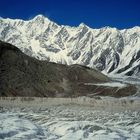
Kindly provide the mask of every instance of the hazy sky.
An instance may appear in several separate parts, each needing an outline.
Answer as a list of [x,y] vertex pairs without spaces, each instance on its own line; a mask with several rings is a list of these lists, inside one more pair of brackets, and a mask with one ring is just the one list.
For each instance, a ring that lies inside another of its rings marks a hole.
[[116,27],[121,29],[124,28],[129,28],[135,26],[140,26],[140,0],[0,0],[0,16],[3,17],[16,18],[25,19],[29,19],[33,17],[38,14],[42,14],[47,17],[53,21],[57,22],[59,24],[69,25],[76,26],[83,22],[89,26],[94,28],[98,28],[106,26]]

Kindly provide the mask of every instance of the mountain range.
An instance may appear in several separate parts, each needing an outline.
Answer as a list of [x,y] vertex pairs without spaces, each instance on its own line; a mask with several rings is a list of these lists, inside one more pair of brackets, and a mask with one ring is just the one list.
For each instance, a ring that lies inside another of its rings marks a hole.
[[130,76],[140,76],[140,27],[135,27],[128,29],[118,30],[117,28],[105,27],[98,29],[93,29],[82,23],[79,26],[75,27],[66,26],[57,24],[42,15],[38,15],[32,19],[26,21],[17,19],[8,19],[0,18],[0,40],[10,43],[18,47],[21,51],[30,56],[36,58],[40,60],[46,60],[50,62],[55,62],[61,64],[65,64],[69,65],[74,64],[78,64],[97,69],[103,73],[112,76],[125,76],[123,75]]

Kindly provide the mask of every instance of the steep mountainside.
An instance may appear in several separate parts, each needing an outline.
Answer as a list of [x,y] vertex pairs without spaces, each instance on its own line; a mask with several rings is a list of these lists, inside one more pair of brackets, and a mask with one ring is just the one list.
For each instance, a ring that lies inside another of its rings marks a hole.
[[17,48],[10,44],[6,43],[0,41],[0,96],[30,96],[53,97],[70,97],[85,96],[104,95],[113,96],[117,97],[131,95],[136,93],[136,89],[134,86],[128,85],[119,86],[119,87],[104,86],[105,83],[112,82],[109,78],[98,71],[84,66],[76,65],[67,66],[67,65],[58,64],[45,61],[41,61],[34,58],[28,56],[23,53]]
[[136,75],[140,76],[140,27],[136,27],[129,29],[119,30],[115,28],[106,27],[99,29],[92,29],[82,23],[78,27],[60,26],[41,15],[39,15],[34,18],[28,21],[7,19],[0,18],[0,40],[10,43],[17,46],[21,50],[28,55],[42,60],[48,60],[54,62],[65,64],[81,64],[92,68],[96,68],[104,73],[124,75],[129,75],[127,76]]

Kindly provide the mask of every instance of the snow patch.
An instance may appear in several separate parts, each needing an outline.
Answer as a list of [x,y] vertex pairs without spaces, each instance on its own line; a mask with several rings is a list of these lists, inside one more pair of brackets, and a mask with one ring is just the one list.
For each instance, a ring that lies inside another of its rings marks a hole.
[[95,85],[99,86],[112,87],[117,87],[122,88],[127,86],[127,84],[125,84],[118,82],[108,82],[106,83],[101,83],[97,84],[93,83],[85,83],[85,85]]

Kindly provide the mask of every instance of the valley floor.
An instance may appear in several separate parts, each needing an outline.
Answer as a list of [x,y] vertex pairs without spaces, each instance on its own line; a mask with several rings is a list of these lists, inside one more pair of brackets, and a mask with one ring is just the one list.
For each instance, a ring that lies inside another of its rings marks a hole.
[[[86,106],[73,104],[60,104],[48,106],[39,106],[39,104],[35,106],[28,106],[23,105],[19,107],[17,106],[11,106],[7,104],[7,107],[0,104],[0,139],[9,140],[140,140],[140,111],[128,110],[124,111],[124,110],[113,111],[113,110],[108,111],[103,108],[97,109],[92,106]],[[30,104],[29,102],[25,102],[25,104]],[[106,109],[108,107],[105,105]]]

